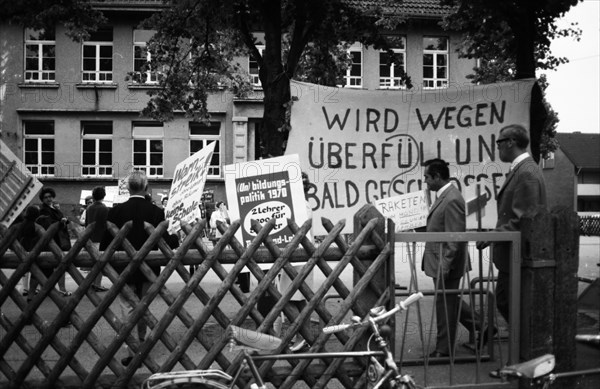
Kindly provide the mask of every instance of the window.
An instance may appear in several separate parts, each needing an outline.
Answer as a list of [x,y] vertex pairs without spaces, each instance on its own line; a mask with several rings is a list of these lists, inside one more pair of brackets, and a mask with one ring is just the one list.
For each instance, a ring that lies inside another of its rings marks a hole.
[[135,80],[141,83],[151,84],[155,84],[158,82],[157,73],[148,69],[144,72],[141,71],[144,65],[151,60],[151,55],[147,48],[147,42],[155,32],[151,30],[134,30],[133,32],[134,66],[133,71],[137,74],[138,78]]
[[55,150],[54,125],[54,121],[24,121],[24,159],[26,167],[35,175],[40,176],[54,176],[55,172]]
[[101,121],[95,122],[82,122],[81,126],[82,132],[82,176],[111,177],[113,172],[112,169],[112,122]]
[[379,69],[379,88],[398,89],[402,87],[401,78],[402,73],[405,69],[406,50],[405,43],[405,37],[399,36],[388,36],[387,39],[390,46],[394,54],[393,58],[388,52],[384,51],[380,52],[379,58],[380,62]]
[[[250,81],[254,87],[262,87],[262,85],[259,78],[259,67],[258,62],[255,61],[252,57],[253,56],[249,56],[249,66],[248,66],[250,77]],[[256,47],[261,55],[261,56],[264,54],[265,46],[263,45],[256,45]]]
[[208,172],[208,177],[216,178],[221,176],[220,139],[220,122],[202,123],[194,122],[190,122],[190,155],[191,155],[214,142],[215,146]]
[[113,51],[113,33],[112,28],[101,28],[90,34],[90,40],[84,42],[82,47],[83,51],[82,56],[83,60],[82,65],[82,82],[103,83],[112,82],[113,77],[112,73],[113,65],[112,61]]
[[444,88],[448,87],[448,38],[444,37],[424,37],[423,42],[423,46],[424,50],[423,55],[423,85],[424,89]]
[[141,170],[145,172],[148,177],[162,177],[164,168],[163,165],[163,141],[164,133],[162,123],[146,122],[137,122],[133,124],[133,160],[134,170]]
[[25,33],[25,82],[55,82],[55,50],[56,46],[54,30],[48,31],[37,31],[32,29],[26,28]]
[[351,66],[347,69],[346,80],[346,87],[357,88],[363,87],[362,86],[362,44],[359,43],[352,45],[348,51],[348,53],[351,58]]

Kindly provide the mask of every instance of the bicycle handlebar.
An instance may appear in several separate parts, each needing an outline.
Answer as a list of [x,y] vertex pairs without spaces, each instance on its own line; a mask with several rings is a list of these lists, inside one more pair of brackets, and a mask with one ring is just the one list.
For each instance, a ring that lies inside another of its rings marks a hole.
[[[379,322],[396,313],[401,310],[406,310],[408,306],[424,297],[422,296],[424,295],[420,292],[413,294],[403,301],[399,303],[392,309],[388,311],[371,318],[375,322]],[[352,327],[360,327],[369,325],[370,321],[368,319],[361,322],[349,324],[341,324],[325,327],[322,329],[323,333],[328,334],[339,332]]]

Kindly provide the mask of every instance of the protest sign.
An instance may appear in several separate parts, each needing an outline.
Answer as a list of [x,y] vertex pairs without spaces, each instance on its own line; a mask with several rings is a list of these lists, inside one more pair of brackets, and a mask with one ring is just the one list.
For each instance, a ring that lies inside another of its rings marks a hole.
[[429,209],[427,197],[428,193],[424,190],[403,194],[374,201],[373,204],[384,217],[392,219],[395,224],[395,232],[406,231],[426,226]]
[[[494,227],[496,220],[496,197],[510,165],[500,161],[496,142],[500,128],[510,124],[519,124],[530,129],[530,109],[534,80],[520,80],[508,83],[481,85],[450,85],[447,89],[425,90],[361,90],[329,87],[297,82],[291,84],[294,100],[291,117],[292,128],[287,144],[286,154],[299,154],[301,169],[307,173],[312,184],[307,196],[315,218],[326,217],[336,222],[343,218],[350,221],[361,206],[375,201],[424,189],[424,162],[433,158],[441,158],[449,163],[451,177],[469,204],[468,228],[477,228],[477,215],[486,214],[481,223],[484,228]],[[325,234],[324,229],[317,225],[314,234]],[[479,185],[482,196],[476,196]],[[352,223],[348,223],[345,232],[351,228]]]
[[278,246],[284,246],[292,239],[293,234],[287,225],[287,219],[293,219],[299,226],[307,220],[306,204],[303,192],[301,172],[297,154],[236,164],[225,166],[225,182],[231,220],[241,219],[241,227],[236,236],[246,247],[256,235],[251,228],[252,219],[263,225],[272,218],[276,218],[276,225],[269,236]]
[[92,190],[81,190],[81,192],[79,202],[80,205],[86,205],[85,201],[86,197],[91,196],[92,196]]
[[213,142],[178,164],[175,169],[172,184],[169,193],[169,200],[165,212],[165,216],[169,223],[168,233],[173,234],[181,229],[180,223],[183,222],[190,224],[194,223],[201,218],[200,201],[203,191],[213,151],[215,146],[215,142]]
[[42,185],[23,163],[8,147],[5,143],[0,140],[0,175],[2,184],[0,186],[0,224],[8,228],[23,211],[37,194],[42,187]]

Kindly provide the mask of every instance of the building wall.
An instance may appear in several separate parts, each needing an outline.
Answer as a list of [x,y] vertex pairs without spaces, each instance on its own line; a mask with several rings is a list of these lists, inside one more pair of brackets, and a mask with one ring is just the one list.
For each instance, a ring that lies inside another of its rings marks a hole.
[[[146,105],[149,87],[126,81],[127,73],[133,69],[133,30],[139,21],[140,15],[128,13],[117,13],[109,16],[113,27],[113,82],[107,85],[81,83],[82,45],[65,36],[65,27],[56,27],[56,82],[48,85],[25,84],[23,79],[24,59],[24,33],[22,27],[0,24],[0,100],[1,138],[17,156],[23,157],[23,122],[29,120],[53,120],[55,125],[55,153],[56,173],[54,177],[43,177],[40,181],[57,189],[58,201],[76,208],[82,189],[90,189],[97,185],[116,185],[118,179],[124,177],[130,169],[132,158],[132,122],[140,120],[139,112]],[[221,160],[223,165],[231,163],[245,151],[239,144],[240,139],[247,141],[245,158],[253,159],[255,132],[262,116],[262,92],[258,90],[248,99],[236,100],[228,91],[209,97],[209,108],[213,120],[221,122]],[[422,88],[422,43],[424,35],[448,36],[450,40],[448,69],[451,87],[468,83],[465,77],[475,65],[475,61],[459,59],[456,50],[460,36],[441,31],[435,22],[409,22],[399,33],[407,37],[407,69],[416,91],[398,91],[398,93],[414,93]],[[107,120],[113,123],[113,178],[85,178],[81,176],[81,121]],[[189,120],[181,115],[164,124],[163,156],[164,160],[164,177],[150,180],[151,190],[168,190],[176,164],[189,155]],[[379,51],[366,47],[363,52],[363,88],[376,90],[379,86]],[[215,190],[215,200],[226,198],[222,179],[209,179],[206,188]],[[243,67],[248,66],[248,58],[237,58]]]

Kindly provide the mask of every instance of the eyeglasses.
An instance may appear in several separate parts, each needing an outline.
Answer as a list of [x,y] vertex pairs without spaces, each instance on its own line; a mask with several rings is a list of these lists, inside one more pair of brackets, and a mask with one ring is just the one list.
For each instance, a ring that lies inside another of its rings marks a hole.
[[504,138],[496,140],[496,142],[495,142],[498,147],[501,143],[502,143],[506,141],[511,141],[514,139],[510,138]]

